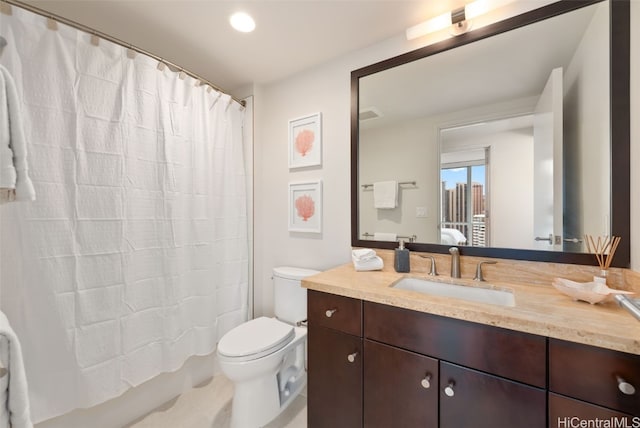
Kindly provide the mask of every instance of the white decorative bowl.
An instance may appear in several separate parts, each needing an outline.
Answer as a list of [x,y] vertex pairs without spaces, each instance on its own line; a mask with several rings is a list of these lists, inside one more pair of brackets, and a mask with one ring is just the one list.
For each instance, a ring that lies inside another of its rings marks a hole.
[[587,283],[580,283],[561,278],[555,278],[552,283],[555,288],[562,293],[573,298],[575,300],[581,300],[593,304],[602,302],[614,294],[633,294],[633,292],[611,289],[606,284],[606,278],[594,277],[594,281]]

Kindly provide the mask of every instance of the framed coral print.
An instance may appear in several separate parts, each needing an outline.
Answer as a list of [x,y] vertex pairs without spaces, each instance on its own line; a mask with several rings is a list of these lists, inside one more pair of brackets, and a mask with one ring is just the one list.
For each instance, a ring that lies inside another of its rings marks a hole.
[[320,181],[289,183],[289,221],[288,230],[294,232],[304,232],[321,233],[322,227],[322,182]]
[[295,119],[289,121],[289,169],[321,165],[322,161],[322,135],[321,113],[316,113],[311,115]]

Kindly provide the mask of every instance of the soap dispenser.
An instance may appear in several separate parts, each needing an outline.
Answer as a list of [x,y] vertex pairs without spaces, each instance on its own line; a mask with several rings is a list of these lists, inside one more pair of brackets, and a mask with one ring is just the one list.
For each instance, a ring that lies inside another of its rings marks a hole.
[[399,246],[396,250],[395,248],[394,263],[395,272],[406,273],[410,272],[410,254],[408,249],[404,245],[404,241],[400,239]]

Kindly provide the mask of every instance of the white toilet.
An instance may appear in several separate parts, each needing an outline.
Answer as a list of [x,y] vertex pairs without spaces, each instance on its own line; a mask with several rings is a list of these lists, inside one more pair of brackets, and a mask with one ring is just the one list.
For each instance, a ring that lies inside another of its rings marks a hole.
[[276,318],[260,317],[249,321],[231,330],[222,337],[218,344],[217,355],[221,370],[234,383],[235,389],[232,407],[231,428],[256,428],[266,425],[290,404],[306,384],[306,347],[307,329],[297,325],[307,317],[306,289],[302,288],[300,283],[301,279],[319,273],[313,270],[289,267],[279,267],[273,269],[274,291],[274,309]]

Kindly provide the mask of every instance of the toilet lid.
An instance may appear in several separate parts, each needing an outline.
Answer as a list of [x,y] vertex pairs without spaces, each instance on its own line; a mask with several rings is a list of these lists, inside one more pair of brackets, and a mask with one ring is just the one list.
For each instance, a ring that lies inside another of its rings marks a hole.
[[219,342],[218,347],[218,352],[222,355],[229,357],[240,357],[258,354],[266,355],[276,351],[284,346],[294,338],[295,334],[293,326],[284,323],[274,318],[260,317],[238,326],[226,333]]

